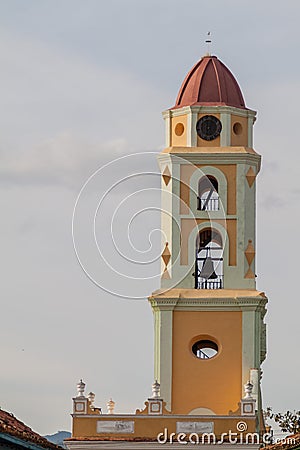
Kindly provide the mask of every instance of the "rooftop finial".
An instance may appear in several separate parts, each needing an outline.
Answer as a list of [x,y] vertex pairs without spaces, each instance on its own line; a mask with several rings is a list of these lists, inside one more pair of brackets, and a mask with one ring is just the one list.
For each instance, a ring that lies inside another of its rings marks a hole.
[[160,382],[159,384],[157,380],[155,380],[155,381],[152,385],[152,398],[156,398],[154,399],[160,398]]
[[93,392],[89,392],[88,397],[89,402],[90,400],[90,407],[93,408],[94,408],[95,394]]
[[77,397],[84,397],[85,385],[85,384],[81,378],[78,384],[77,382],[77,390],[78,394]]
[[250,379],[244,386],[245,394],[246,394],[244,398],[247,399],[252,399],[252,395],[253,385],[250,381]]
[[209,30],[207,33],[207,37],[205,41],[205,42],[207,45],[207,51],[206,56],[211,56],[211,51],[210,53],[211,48],[211,44],[212,42],[211,37],[211,33]]
[[113,414],[114,414],[115,403],[112,399],[112,397],[107,403],[107,413],[112,415]]

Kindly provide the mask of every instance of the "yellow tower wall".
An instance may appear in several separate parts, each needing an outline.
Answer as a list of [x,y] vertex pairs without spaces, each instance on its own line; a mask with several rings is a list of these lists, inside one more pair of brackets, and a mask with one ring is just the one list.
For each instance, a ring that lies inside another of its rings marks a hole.
[[176,146],[186,146],[187,144],[187,115],[183,115],[179,116],[176,116],[171,118],[171,145]]
[[[210,408],[216,415],[228,414],[230,410],[235,411],[241,398],[242,390],[241,382],[242,378],[242,313],[238,311],[174,311],[173,320],[173,357],[172,414],[188,414],[193,410],[199,408]],[[191,347],[197,340],[210,337],[219,344],[219,352],[215,357],[208,360],[202,360],[193,355]]]

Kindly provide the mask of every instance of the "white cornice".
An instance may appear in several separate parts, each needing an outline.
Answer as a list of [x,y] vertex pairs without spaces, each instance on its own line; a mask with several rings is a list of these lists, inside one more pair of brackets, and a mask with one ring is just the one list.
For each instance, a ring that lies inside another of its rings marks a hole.
[[[246,417],[239,415],[204,415],[182,414],[164,414],[160,415],[136,414],[101,414],[97,415],[93,414],[76,414],[76,418],[84,419],[95,419],[99,420],[104,419],[110,420],[117,419],[128,419],[132,420],[137,419],[155,419],[159,420],[166,419],[187,419],[199,420],[203,421],[208,420],[229,420],[242,419]],[[250,416],[250,420],[252,419]],[[70,415],[73,416],[73,414]],[[246,419],[249,420],[249,418]]]
[[224,214],[222,210],[214,211],[204,211],[200,210],[194,211],[190,210],[190,214],[180,214],[180,219],[192,219],[194,220],[196,218],[210,220],[237,220],[238,216],[236,215],[227,215],[224,219]]
[[[223,164],[251,164],[256,166],[258,172],[261,166],[261,157],[259,154],[245,153],[207,153],[187,152],[180,153],[180,147],[178,147],[178,153],[172,152],[163,152],[158,155],[158,160],[162,162],[165,161],[170,161],[170,159],[178,163],[178,158],[185,160],[189,163],[196,164],[206,165]],[[177,149],[174,146],[173,149]]]
[[171,161],[171,157],[173,156],[168,153],[164,153],[162,152],[157,155],[157,159],[159,162],[160,163],[170,163]]
[[219,114],[224,113],[238,115],[242,117],[251,117],[255,118],[257,113],[253,110],[249,109],[241,109],[236,107],[221,105],[223,106],[201,106],[194,105],[190,106],[185,106],[181,108],[171,109],[166,110],[161,113],[164,119],[166,118],[179,116],[184,114],[195,113],[197,114],[200,113]]
[[162,112],[162,115],[164,119],[167,118],[174,117],[182,115],[191,113],[191,108],[190,106],[186,106],[184,107],[171,110],[166,110]]
[[224,106],[226,105],[218,106],[219,105],[213,106],[197,106],[195,105],[190,107],[191,111],[197,113],[229,113],[242,116],[244,117],[248,117],[250,116],[255,117],[256,115],[256,111],[248,109],[243,109],[231,106]]
[[193,298],[159,298],[154,295],[148,298],[153,310],[165,310],[182,311],[186,310],[193,311],[243,311],[247,310],[256,311],[264,311],[267,302],[267,298],[255,298],[251,297],[235,298]]

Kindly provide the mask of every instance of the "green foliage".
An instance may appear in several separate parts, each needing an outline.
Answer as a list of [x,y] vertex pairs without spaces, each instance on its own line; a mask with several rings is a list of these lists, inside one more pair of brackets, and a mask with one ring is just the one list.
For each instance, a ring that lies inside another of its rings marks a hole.
[[269,417],[269,418],[274,420],[279,426],[283,432],[288,432],[293,434],[300,433],[300,411],[288,411],[284,413],[274,413],[271,407],[267,407],[265,414],[265,417]]

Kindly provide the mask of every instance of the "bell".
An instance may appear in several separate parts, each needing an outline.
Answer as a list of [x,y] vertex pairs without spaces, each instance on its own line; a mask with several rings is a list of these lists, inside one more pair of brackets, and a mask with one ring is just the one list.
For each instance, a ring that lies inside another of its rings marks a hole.
[[200,275],[201,278],[208,279],[214,279],[218,278],[214,270],[214,267],[212,258],[209,255],[204,261]]

